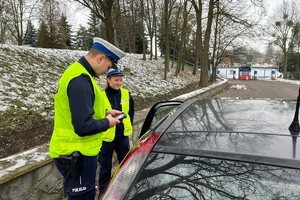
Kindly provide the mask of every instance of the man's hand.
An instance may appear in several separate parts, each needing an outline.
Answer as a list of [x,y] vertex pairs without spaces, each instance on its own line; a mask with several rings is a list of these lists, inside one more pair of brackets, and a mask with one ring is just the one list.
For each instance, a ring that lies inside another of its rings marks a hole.
[[119,120],[115,118],[110,114],[109,113],[106,117],[109,121],[109,128],[113,127],[114,126],[115,126],[120,123],[120,120]]
[[113,109],[114,110],[108,110],[106,111],[106,115],[110,115],[109,114],[113,116],[114,116],[122,114],[122,111],[117,110]]

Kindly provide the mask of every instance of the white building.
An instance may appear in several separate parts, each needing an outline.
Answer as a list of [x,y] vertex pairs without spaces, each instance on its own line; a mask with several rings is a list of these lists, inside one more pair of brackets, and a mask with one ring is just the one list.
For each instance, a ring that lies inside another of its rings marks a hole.
[[[274,66],[268,66],[262,65],[264,66],[257,66],[257,65],[251,67],[251,79],[262,80],[272,80],[276,79],[281,75],[283,75],[279,72],[278,71],[278,67]],[[239,71],[239,67],[232,67],[224,65],[221,65],[217,67],[217,74],[222,77],[228,79],[239,79],[240,72]]]

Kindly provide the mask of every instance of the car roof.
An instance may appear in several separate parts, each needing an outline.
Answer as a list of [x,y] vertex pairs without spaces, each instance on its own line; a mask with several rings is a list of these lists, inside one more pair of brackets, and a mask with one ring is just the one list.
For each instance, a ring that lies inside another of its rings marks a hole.
[[191,155],[200,155],[206,157],[224,158],[242,161],[253,162],[258,162],[264,164],[269,164],[294,168],[300,168],[299,164],[300,156],[300,147],[297,141],[299,134],[294,135],[289,131],[289,127],[293,119],[297,101],[287,100],[257,99],[240,99],[223,98],[219,99],[195,99],[183,104],[156,128],[155,132],[165,132],[152,150],[155,152],[160,152]]
[[[219,98],[217,99],[193,99],[186,102],[162,102],[155,105],[148,114],[141,132],[142,136],[127,155],[116,171],[107,192],[102,199],[113,196],[118,193],[117,197],[130,199],[133,195],[137,199],[145,199],[143,195],[149,197],[153,195],[163,196],[170,191],[175,196],[179,194],[178,189],[183,188],[184,197],[192,199],[195,195],[189,195],[195,190],[185,190],[191,185],[195,185],[194,189],[202,188],[214,197],[214,191],[218,191],[223,198],[228,192],[243,196],[248,195],[248,191],[240,190],[235,192],[234,188],[247,188],[247,180],[249,179],[260,184],[262,189],[258,186],[250,195],[259,195],[266,191],[274,189],[274,193],[280,190],[282,186],[289,187],[299,182],[298,176],[300,169],[300,156],[299,136],[299,132],[290,132],[289,128],[296,115],[295,109],[297,101],[262,99],[243,99]],[[288,177],[288,182],[282,183],[284,176]],[[218,183],[229,186],[219,188]],[[294,190],[288,190],[286,196],[287,196]],[[203,180],[210,183],[203,185]],[[272,181],[280,181],[274,185]],[[273,174],[271,181],[269,174]],[[155,191],[159,188],[158,193]],[[167,109],[169,106],[171,111]]]

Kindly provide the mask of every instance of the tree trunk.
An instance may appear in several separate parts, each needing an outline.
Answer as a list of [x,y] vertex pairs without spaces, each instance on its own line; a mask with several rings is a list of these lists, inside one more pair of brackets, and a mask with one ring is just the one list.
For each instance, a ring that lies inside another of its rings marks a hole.
[[167,74],[169,71],[169,66],[170,50],[169,33],[169,28],[168,23],[169,25],[169,19],[168,14],[169,16],[168,10],[169,0],[164,0],[164,27],[163,27],[165,35],[164,39],[165,45],[165,65],[164,76],[164,80],[167,80]]
[[219,0],[216,4],[217,4],[217,11],[216,18],[215,22],[216,20],[216,25],[214,33],[214,38],[212,58],[211,61],[212,59],[212,72],[210,78],[210,82],[212,83],[216,81],[216,67],[215,63],[214,59],[215,60],[217,44],[218,29],[219,13],[219,2],[220,4]]
[[199,85],[200,87],[204,87],[208,86],[208,69],[209,49],[210,39],[212,23],[213,18],[214,0],[210,0],[209,3],[207,19],[206,29],[204,32],[204,36],[203,38],[202,31],[202,7],[203,5],[201,0],[198,0],[198,3],[195,2],[195,0],[192,0],[192,3],[196,11],[197,25],[197,31],[199,42],[199,52],[201,69]]
[[[110,14],[110,17],[108,17],[104,18],[104,21],[103,21],[105,28],[105,32],[106,40],[111,43],[111,44],[116,45],[115,43],[114,36],[115,31],[113,25],[111,18],[111,16]],[[109,13],[111,14],[111,12]]]

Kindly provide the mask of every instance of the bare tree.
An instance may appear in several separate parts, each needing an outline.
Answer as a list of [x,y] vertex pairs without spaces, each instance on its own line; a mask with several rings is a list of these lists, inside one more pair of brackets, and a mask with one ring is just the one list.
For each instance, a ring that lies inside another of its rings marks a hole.
[[38,0],[34,1],[24,0],[17,0],[19,1],[11,0],[7,0],[5,1],[4,1],[6,5],[9,9],[10,10],[9,14],[10,16],[7,20],[7,27],[13,37],[16,41],[18,45],[22,45],[25,37],[27,33],[27,26],[28,22],[31,18],[38,2]]
[[[157,61],[157,37],[158,39],[157,34],[157,22],[159,17],[158,12],[159,14],[159,9],[156,8],[159,8],[159,2],[161,1],[157,0],[153,0],[151,1],[152,5],[152,9],[151,12],[152,10],[153,22],[153,26],[154,34],[153,32],[154,36],[153,34],[154,40],[154,50],[155,58]],[[151,43],[152,45],[152,40]],[[152,48],[153,50],[153,45]]]
[[3,0],[0,0],[0,43],[3,44],[5,43],[5,41],[7,33],[7,23],[9,19],[10,11],[8,4]]
[[[220,40],[218,40],[218,36],[220,35],[220,30],[218,30],[219,26],[219,15],[220,7],[220,3],[219,0],[216,4],[216,14],[217,12],[215,19],[215,28],[213,41],[213,45],[212,60],[214,61],[214,57],[215,58],[218,51],[217,50],[217,45],[219,41],[220,43]],[[212,63],[212,72],[210,82],[214,82],[216,79],[216,70],[217,72],[215,62],[213,62]]]
[[[220,1],[216,3],[216,13],[214,14],[213,35],[212,41],[211,52],[212,52],[210,61],[212,73],[211,72],[210,82],[214,82],[216,78],[216,73],[218,64],[225,60],[233,59],[232,58],[233,53],[229,53],[234,49],[238,49],[242,47],[250,48],[245,41],[249,41],[250,38],[252,38],[258,34],[256,30],[257,27],[259,22],[263,16],[264,12],[265,11],[261,1],[255,1],[246,3],[242,1],[236,2],[233,4],[229,1],[220,3]],[[256,9],[251,9],[254,3]]]
[[157,9],[155,9],[154,14],[156,17],[155,16],[153,24],[154,26],[154,39],[155,37],[154,42],[155,54],[155,58],[157,61],[158,51],[158,37],[159,39],[158,32],[159,27],[158,29],[159,26],[160,28],[159,22],[163,20],[161,19],[163,15],[162,9],[159,9],[160,8],[162,7],[163,2],[159,0],[152,0],[154,4],[155,3],[156,4],[156,8],[159,8]]
[[300,68],[300,59],[299,61],[300,55],[300,21],[296,23],[293,28],[293,34],[295,39],[294,44],[295,52],[297,52],[297,58],[296,62],[297,70],[298,72]]
[[274,44],[276,44],[282,51],[283,55],[284,69],[283,73],[284,77],[287,77],[287,56],[288,50],[292,47],[291,45],[295,39],[292,33],[293,25],[300,20],[300,6],[299,1],[295,0],[288,1],[282,0],[281,4],[277,4],[277,5],[274,10],[274,15],[269,19],[270,33],[273,39]]
[[188,2],[189,1],[185,0],[181,3],[183,3],[182,8],[182,22],[180,38],[179,43],[179,47],[178,62],[176,70],[176,77],[180,72],[180,70],[184,70],[184,62],[185,58],[186,48],[188,37],[186,37],[190,34],[188,34],[191,30],[192,25],[191,27],[188,23],[188,21],[190,21],[189,17],[192,6],[189,6],[188,8]]
[[145,19],[146,29],[148,33],[150,42],[150,60],[152,60],[152,47],[153,49],[152,41],[154,33],[153,26],[153,16],[151,11],[153,6],[152,4],[150,7],[150,5],[152,1],[150,3],[149,1],[151,0],[146,0],[145,11]]
[[121,13],[114,13],[115,15],[113,15],[113,11],[113,7],[117,0],[101,0],[103,1],[95,0],[74,0],[90,10],[93,13],[100,19],[101,19],[104,25],[104,29],[107,41],[115,45],[115,40],[114,36],[115,34],[115,30],[114,25],[115,25],[116,15],[119,15]]
[[126,52],[133,53],[144,53],[143,58],[146,61],[147,46],[145,36],[146,38],[145,31],[145,27],[144,23],[146,19],[145,14],[145,2],[141,0],[127,1],[129,0],[122,0],[116,2],[114,6],[114,12],[120,14],[116,14],[115,23],[115,33],[116,43],[119,44],[121,49]]
[[139,3],[140,11],[141,23],[141,27],[140,25],[141,29],[140,32],[143,44],[143,60],[146,60],[146,50],[147,52],[146,46],[145,39],[146,41],[145,32],[144,23],[146,19],[144,0],[140,0]]
[[[157,11],[157,4],[158,4],[157,0],[146,0],[145,11],[145,22],[147,29],[146,29],[149,35],[150,45],[150,60],[152,60],[153,54],[154,45],[153,44],[153,38],[155,38],[156,25],[157,17],[156,15]],[[156,60],[157,58],[157,51],[156,53]]]
[[[174,7],[173,13],[171,16],[170,20],[171,34],[170,38],[172,38],[172,41],[170,41],[170,47],[172,48],[172,52],[171,50],[170,55],[172,55],[172,59],[171,68],[173,68],[173,66],[176,59],[177,61],[177,66],[179,61],[178,50],[178,42],[180,39],[180,30],[179,30],[181,26],[181,18],[182,6],[181,2],[177,2]],[[175,76],[177,76],[177,73],[175,73]]]
[[[124,12],[123,14],[118,16],[117,18],[118,26],[116,26],[116,34],[115,34],[117,41],[121,41],[119,43],[120,48],[124,51],[126,51],[126,44],[129,40],[128,28],[131,27],[130,15],[128,14],[129,10],[127,7],[129,7],[125,1],[126,0],[122,0],[117,2],[119,11],[121,14],[122,10]],[[127,52],[129,52],[131,53],[132,48],[131,43],[128,43]]]
[[[197,35],[196,33],[197,40],[198,52],[197,52],[200,58],[201,71],[200,76],[199,86],[204,87],[208,86],[208,69],[209,49],[209,45],[211,33],[213,19],[214,9],[215,3],[219,1],[217,0],[218,1],[210,0],[209,0],[208,5],[207,5],[201,0],[195,1],[197,0],[191,0],[191,1],[196,13],[197,23]],[[204,12],[204,10],[205,6],[207,6],[207,11],[208,12]],[[202,27],[205,25],[205,29]],[[202,16],[205,14],[206,13],[206,16]],[[203,23],[205,23],[206,20],[206,24]]]
[[169,36],[170,32],[169,27],[170,17],[173,9],[174,3],[175,5],[176,0],[164,0],[163,12],[162,25],[162,31],[164,36],[163,38],[165,46],[165,65],[164,76],[164,80],[167,80],[167,74],[170,69],[169,69],[170,51],[170,45]]
[[[191,0],[195,10],[197,22],[197,26],[196,37],[197,44],[196,45],[197,53],[196,60],[199,56],[200,60],[201,69],[199,85],[201,87],[205,87],[208,85],[208,81],[209,73],[208,68],[210,64],[209,60],[214,61],[216,54],[213,53],[217,47],[217,45],[213,42],[218,38],[215,32],[217,31],[217,34],[223,35],[224,33],[218,31],[218,26],[213,27],[214,24],[218,23],[219,19],[226,20],[232,23],[228,23],[231,27],[232,31],[228,34],[232,34],[236,36],[235,41],[239,38],[242,39],[243,34],[246,35],[244,32],[249,29],[247,36],[250,38],[250,30],[252,30],[258,22],[258,14],[253,17],[253,13],[257,12],[256,9],[261,7],[262,0],[242,1],[218,1],[210,0],[209,2],[200,0]],[[230,30],[230,26],[225,28]],[[215,34],[212,39],[211,34]],[[221,19],[219,15],[223,15]],[[233,30],[232,25],[235,25]],[[195,65],[197,63],[197,59],[195,62]]]

